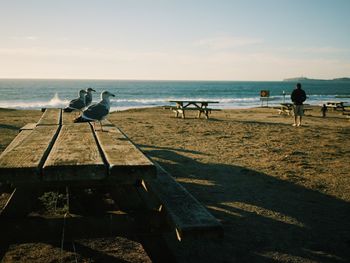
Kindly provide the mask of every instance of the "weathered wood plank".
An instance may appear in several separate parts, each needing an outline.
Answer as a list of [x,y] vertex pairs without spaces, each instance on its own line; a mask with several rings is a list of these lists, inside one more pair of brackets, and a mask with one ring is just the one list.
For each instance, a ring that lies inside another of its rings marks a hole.
[[24,126],[20,128],[20,131],[28,130],[32,130],[35,129],[35,128],[37,124],[38,123],[29,123]]
[[32,182],[39,181],[40,177],[40,170],[52,146],[59,127],[55,125],[51,125],[47,126],[39,126],[32,130],[22,131],[0,156],[0,180],[3,181],[9,180],[11,182]]
[[37,126],[46,125],[60,125],[61,121],[61,109],[51,108],[53,109],[46,109],[42,116],[38,122]]
[[63,125],[56,141],[43,167],[43,181],[63,181],[86,180],[91,180],[102,179],[106,177],[107,173],[106,167],[101,156],[91,128],[88,123],[78,123],[80,124],[68,125]]
[[164,170],[158,165],[158,175],[157,180],[152,180],[143,183],[145,189],[156,197],[162,205],[170,224],[174,226],[179,240],[180,240],[187,236],[197,236],[214,235],[219,236],[223,234],[223,230],[222,226],[218,220],[208,212],[206,208],[201,204],[183,187],[178,183]]
[[[80,111],[66,112],[62,111],[62,125],[73,124],[75,119],[81,115],[81,113]],[[102,123],[103,127],[106,126],[113,126],[113,125],[110,121],[106,120],[102,120]],[[98,125],[97,127],[97,129],[100,124],[97,122],[93,125]]]
[[109,165],[109,180],[111,180],[127,184],[130,183],[132,184],[141,179],[146,180],[156,177],[156,168],[152,161],[145,156],[118,128],[111,126],[104,126],[104,131],[99,130],[95,130],[96,137],[106,159]]
[[109,120],[105,119],[101,121],[103,127],[112,126],[114,126],[114,124],[112,124]]
[[0,156],[0,160],[1,158],[1,156],[6,155],[4,154],[10,151],[18,145],[23,142],[23,141],[31,132],[31,130],[25,130],[21,132],[12,140],[12,141],[2,153]]
[[80,111],[66,112],[62,111],[62,125],[72,124],[74,123],[74,119],[75,119],[79,116],[81,112]]

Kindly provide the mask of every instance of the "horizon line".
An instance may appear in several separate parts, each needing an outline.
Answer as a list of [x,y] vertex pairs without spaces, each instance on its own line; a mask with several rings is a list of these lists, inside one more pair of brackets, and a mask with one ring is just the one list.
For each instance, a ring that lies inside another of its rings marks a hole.
[[148,79],[127,79],[119,78],[121,79],[107,78],[56,78],[40,78],[32,77],[34,78],[28,77],[30,78],[24,77],[14,78],[4,77],[0,77],[0,80],[89,80],[110,81],[175,81],[184,82],[191,81],[200,82],[198,81],[209,82],[231,82],[229,81],[235,82],[233,81],[240,82],[248,82],[246,81],[253,82],[275,82],[284,81],[282,80],[237,80],[229,79],[225,80],[225,79],[220,80],[200,79]]
[[350,78],[348,77],[339,77],[328,79],[319,79],[315,78],[301,77],[287,78],[280,80],[235,80],[231,79],[229,80],[221,79],[223,80],[197,79],[162,79],[126,79],[102,78],[42,78],[32,77],[34,78],[28,77],[30,78],[24,77],[16,78],[4,77],[0,77],[0,80],[55,80],[53,81],[60,80],[74,80],[81,81],[79,80],[96,81],[156,81],[164,81],[177,82],[175,81],[182,82],[191,82],[189,81],[196,82],[281,82],[285,81],[287,82],[291,82],[295,79],[296,82],[300,78],[300,79],[305,78],[306,82],[308,80],[319,80],[328,81],[345,78]]

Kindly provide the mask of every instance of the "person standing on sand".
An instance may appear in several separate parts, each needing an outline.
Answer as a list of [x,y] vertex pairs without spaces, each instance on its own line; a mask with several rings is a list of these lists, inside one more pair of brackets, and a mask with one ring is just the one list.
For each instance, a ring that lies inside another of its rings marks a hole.
[[325,118],[326,117],[327,107],[324,103],[322,107],[321,106],[322,117]]
[[[293,108],[294,112],[294,122],[293,126],[301,126],[302,121],[302,117],[304,114],[303,103],[306,99],[306,95],[305,91],[301,88],[301,84],[297,82],[296,86],[291,95],[291,99],[294,104]],[[299,118],[299,123],[298,120],[298,116]]]

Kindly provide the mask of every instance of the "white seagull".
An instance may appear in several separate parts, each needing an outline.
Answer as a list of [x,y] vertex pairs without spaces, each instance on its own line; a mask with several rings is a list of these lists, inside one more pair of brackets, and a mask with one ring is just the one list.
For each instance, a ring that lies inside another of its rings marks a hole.
[[87,89],[86,90],[87,93],[85,95],[85,107],[89,106],[91,104],[92,100],[92,91],[95,92],[97,91],[95,90],[90,87]]
[[69,106],[64,109],[64,112],[71,112],[75,110],[83,110],[81,109],[85,108],[85,96],[87,92],[84,90],[80,90],[79,93],[79,97],[70,101]]
[[74,120],[74,122],[82,122],[99,121],[101,126],[101,130],[103,131],[102,125],[101,121],[106,118],[106,117],[109,113],[110,107],[110,97],[115,97],[115,95],[107,91],[103,91],[101,94],[101,100],[99,103],[90,105],[87,109],[84,110],[81,116]]

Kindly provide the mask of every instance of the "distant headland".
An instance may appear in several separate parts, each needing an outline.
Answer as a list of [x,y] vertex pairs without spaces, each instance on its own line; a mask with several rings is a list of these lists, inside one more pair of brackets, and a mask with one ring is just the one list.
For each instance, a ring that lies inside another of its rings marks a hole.
[[348,77],[337,78],[331,79],[313,79],[305,77],[296,77],[294,78],[287,78],[282,81],[286,81],[300,82],[305,81],[350,81],[350,78]]

